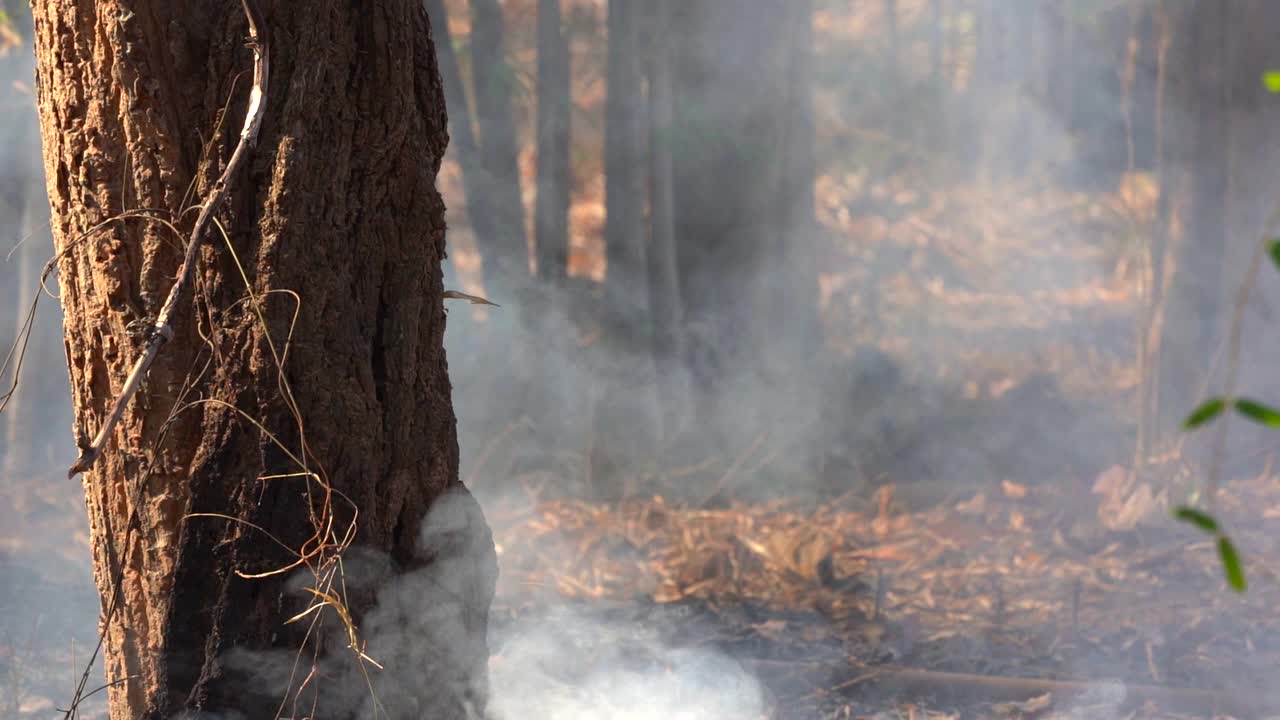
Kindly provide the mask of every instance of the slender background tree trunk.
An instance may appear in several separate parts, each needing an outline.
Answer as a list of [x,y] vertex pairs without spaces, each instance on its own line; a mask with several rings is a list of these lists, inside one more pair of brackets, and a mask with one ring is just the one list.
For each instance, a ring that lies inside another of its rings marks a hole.
[[944,78],[944,59],[945,55],[947,15],[943,0],[930,0],[927,21],[929,29],[929,55],[930,79],[937,86],[941,86]]
[[449,118],[450,139],[455,151],[462,178],[469,220],[482,256],[492,257],[499,251],[492,244],[498,236],[494,199],[489,192],[494,182],[489,176],[482,160],[473,124],[473,118],[459,62],[449,30],[447,10],[442,0],[426,0],[426,7],[435,32],[437,53]]
[[604,379],[595,412],[595,428],[591,452],[592,483],[616,488],[628,467],[633,475],[653,453],[658,420],[652,394],[653,372],[644,222],[645,163],[640,144],[644,105],[640,57],[640,5],[624,0],[611,0],[608,5],[608,50],[605,147],[606,218],[605,237],[607,263],[604,310],[607,356],[597,365]]
[[901,72],[901,45],[899,28],[898,7],[897,0],[883,0],[882,5],[885,26],[886,44],[888,55],[888,65],[891,77],[898,77]]
[[1192,123],[1173,126],[1174,135],[1183,138],[1186,147],[1171,158],[1170,202],[1178,202],[1179,181],[1187,183],[1178,224],[1184,230],[1171,249],[1174,254],[1173,274],[1169,290],[1166,329],[1162,339],[1160,413],[1173,426],[1192,409],[1206,387],[1211,360],[1218,346],[1217,328],[1226,237],[1227,168],[1230,125],[1228,114],[1228,88],[1226,4],[1209,0],[1197,0],[1182,13],[1184,20],[1178,31],[1186,33],[1179,67],[1187,81],[1178,82],[1171,112],[1191,115]]
[[664,437],[672,436],[678,419],[686,418],[691,408],[687,404],[688,383],[685,368],[684,308],[681,301],[675,230],[672,158],[673,138],[673,85],[671,64],[672,0],[653,0],[652,11],[654,16],[649,73],[650,240],[647,254],[654,362],[658,380]]
[[779,230],[776,212],[783,172],[788,112],[786,85],[789,51],[786,35],[777,29],[787,27],[788,5],[766,2],[741,3],[729,0],[695,0],[676,7],[674,135],[675,220],[683,301],[687,316],[689,365],[694,379],[699,414],[705,419],[720,412],[714,405],[732,397],[726,390],[736,381],[759,385],[766,334],[760,303],[776,302],[761,284],[773,257]]
[[535,212],[535,242],[538,274],[541,279],[554,285],[562,284],[567,275],[569,240],[568,228],[570,189],[570,71],[567,41],[563,30],[559,0],[538,0],[537,33],[538,58],[537,65],[537,196]]
[[476,237],[484,254],[486,286],[496,296],[505,298],[528,287],[529,276],[529,250],[526,239],[524,214],[518,165],[518,149],[511,98],[516,76],[506,57],[503,12],[497,0],[471,0],[471,44],[473,84],[480,137],[482,161],[486,183],[484,193],[492,197],[493,227],[494,237],[488,238]]

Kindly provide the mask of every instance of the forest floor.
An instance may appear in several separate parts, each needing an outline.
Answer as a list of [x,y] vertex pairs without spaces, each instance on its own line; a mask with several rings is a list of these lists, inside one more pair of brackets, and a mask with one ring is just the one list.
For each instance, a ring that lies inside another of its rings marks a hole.
[[[1194,490],[1196,471],[1174,454],[1149,460],[1141,475],[1131,473],[1137,388],[1143,379],[1134,351],[1145,295],[1142,263],[1155,205],[1149,176],[1128,176],[1114,193],[952,191],[930,196],[882,185],[876,213],[845,213],[859,190],[828,177],[819,183],[824,225],[848,243],[836,243],[845,260],[821,278],[824,316],[834,351],[852,354],[871,343],[892,356],[917,380],[959,388],[957,395],[990,402],[998,421],[969,437],[980,455],[1019,450],[1039,456],[1041,471],[1008,474],[951,460],[933,478],[906,477],[817,506],[807,499],[686,505],[660,496],[603,504],[565,498],[540,477],[516,478],[524,490],[486,504],[497,533],[502,571],[495,620],[494,677],[529,673],[527,638],[556,627],[557,668],[536,665],[547,697],[577,696],[563,716],[588,716],[617,689],[617,667],[655,696],[673,692],[663,679],[674,671],[697,677],[687,653],[698,653],[705,671],[760,695],[759,716],[774,718],[1155,718],[1262,717],[1280,710],[1271,682],[1279,652],[1276,522],[1280,520],[1280,474],[1236,467],[1217,507],[1246,556],[1251,587],[1242,595],[1228,590],[1213,540],[1171,520],[1170,506]],[[1027,407],[1017,389],[1038,372],[1053,377],[1052,393],[1076,409],[1062,412],[1039,396]],[[720,703],[700,717],[746,717],[742,703]],[[720,458],[712,474],[733,472],[733,458]],[[708,686],[679,689],[681,693],[715,698]],[[1036,476],[1060,458],[1074,465]],[[1001,446],[992,430],[1013,434]],[[1080,433],[1104,418],[1098,433]]]
[[[493,617],[495,694],[501,709],[504,688],[541,683],[534,696],[558,699],[544,717],[599,717],[600,695],[616,694],[620,671],[648,703],[662,697],[714,703],[700,717],[843,718],[1058,717],[1249,717],[1280,705],[1268,688],[1280,650],[1275,563],[1280,557],[1280,478],[1269,472],[1229,484],[1218,506],[1248,561],[1250,589],[1241,596],[1226,589],[1213,543],[1168,519],[1170,485],[1106,464],[1061,482],[1011,480],[996,473],[883,482],[874,493],[851,494],[824,504],[789,499],[749,503],[730,495],[712,506],[644,496],[609,505],[540,496],[536,487],[483,489],[503,568]],[[848,270],[821,277],[824,317],[836,353],[874,343],[913,372],[990,400],[1010,425],[1025,426],[1010,395],[1031,372],[1048,372],[1061,394],[1132,423],[1130,400],[1140,377],[1133,363],[1136,257],[1124,237],[1146,211],[1141,181],[1110,195],[1019,193],[1017,203],[975,191],[924,196],[882,187],[878,215],[857,217],[841,211],[858,189],[826,178],[824,225],[849,243],[836,245]],[[75,484],[9,477],[0,494],[0,716],[44,718],[68,699],[95,637],[97,611],[83,511]],[[529,662],[527,638],[554,634],[554,662]],[[714,677],[699,684],[670,686],[673,669],[683,678]],[[85,718],[102,713],[101,693],[86,706]],[[1053,438],[1037,437],[1034,453],[1050,453]],[[463,249],[459,274],[477,271]],[[720,697],[726,678],[736,678],[731,699]],[[1088,441],[1074,456],[1099,451]]]
[[[568,500],[527,503],[511,497],[486,508],[496,534],[502,572],[493,617],[495,691],[512,672],[539,686],[533,697],[550,698],[576,693],[582,707],[599,706],[600,674],[625,668],[631,681],[659,696],[671,689],[658,682],[697,651],[700,665],[736,669],[749,692],[759,692],[762,716],[771,718],[1086,717],[1258,717],[1280,706],[1271,684],[1280,651],[1280,588],[1275,571],[1280,544],[1280,478],[1268,476],[1232,483],[1223,494],[1221,512],[1254,520],[1231,531],[1246,556],[1250,587],[1243,595],[1227,590],[1212,541],[1170,521],[1129,523],[1097,507],[1135,505],[1134,497],[1103,481],[1087,500],[1065,487],[996,483],[914,509],[885,485],[871,499],[851,497],[816,507],[781,501],[713,509],[679,506],[654,497],[604,505]],[[68,698],[95,637],[97,605],[81,542],[68,537],[60,560],[41,547],[7,545],[0,558],[0,715],[17,718],[47,717]],[[526,641],[531,633],[557,637],[553,664],[528,662]],[[101,694],[86,706],[85,718],[99,716]],[[711,707],[706,717],[743,717]],[[707,686],[727,681],[722,671]]]
[[[1280,706],[1270,684],[1280,652],[1279,588],[1272,567],[1280,552],[1279,512],[1265,511],[1253,526],[1232,530],[1248,553],[1252,584],[1245,595],[1227,590],[1213,542],[1168,521],[1125,528],[1063,489],[1006,482],[913,512],[899,505],[886,485],[870,503],[851,499],[806,509],[784,502],[710,510],[673,506],[658,498],[605,506],[566,500],[492,510],[502,566],[496,628],[495,666],[508,662],[501,643],[567,605],[584,617],[608,618],[612,627],[634,627],[650,642],[652,662],[695,647],[729,659],[761,682],[768,718],[896,717],[1161,717],[1255,716]],[[617,637],[587,634],[546,682],[580,683],[602,667],[601,653],[620,653]],[[1248,507],[1280,508],[1280,477],[1235,482],[1225,494],[1224,513]],[[1093,500],[1104,507],[1117,499],[1115,484],[1099,483]]]
[[[1251,587],[1243,596],[1227,591],[1212,543],[1168,518],[1170,485],[1130,474],[1108,456],[1099,466],[1058,483],[969,472],[964,478],[904,479],[820,505],[788,499],[748,503],[730,494],[714,507],[641,496],[610,505],[544,497],[517,489],[483,488],[503,568],[493,619],[493,669],[499,706],[513,675],[538,674],[541,695],[590,704],[617,690],[617,671],[637,682],[642,699],[719,699],[699,717],[849,718],[1004,717],[1248,717],[1280,705],[1268,688],[1280,650],[1275,563],[1279,556],[1280,478],[1268,472],[1229,484],[1218,504],[1247,560]],[[1060,394],[1132,425],[1131,394],[1141,379],[1133,360],[1142,226],[1150,218],[1150,187],[1139,175],[1110,194],[954,191],[923,195],[889,183],[867,190],[854,178],[822,178],[818,200],[841,261],[819,279],[823,313],[834,352],[850,353],[872,342],[920,378],[947,384],[1010,411],[1005,424],[1024,425],[1009,394],[1034,371],[1051,374]],[[0,483],[0,716],[44,718],[67,699],[95,640],[97,609],[79,488],[51,472]],[[481,292],[461,221],[455,260],[464,291]],[[529,663],[525,641],[532,632],[556,635],[554,660]],[[687,687],[664,683],[674,668],[695,679],[710,667],[715,678]],[[1098,446],[1067,435],[1076,456],[1102,455]],[[875,212],[850,212],[858,195],[877,196]],[[593,717],[561,704],[542,717]],[[727,677],[737,678],[735,697],[719,698]],[[1054,437],[1037,437],[1034,453],[1053,450]],[[580,248],[589,278],[593,250]],[[577,204],[574,213],[593,217],[592,205]],[[101,693],[83,716],[101,713]]]

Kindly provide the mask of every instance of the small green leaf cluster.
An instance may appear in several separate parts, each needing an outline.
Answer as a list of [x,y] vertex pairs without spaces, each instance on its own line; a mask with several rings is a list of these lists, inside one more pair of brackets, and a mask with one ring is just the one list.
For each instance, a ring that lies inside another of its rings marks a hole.
[[1216,538],[1217,549],[1229,586],[1238,592],[1243,592],[1247,586],[1242,562],[1238,552],[1230,538],[1223,534],[1217,521],[1213,516],[1203,511],[1187,506],[1181,506],[1175,509],[1174,514],[1177,519],[1195,526]]
[[[1254,399],[1242,397],[1213,397],[1201,403],[1183,421],[1183,428],[1187,431],[1195,430],[1216,419],[1230,408],[1249,421],[1268,428],[1280,429],[1280,410]],[[1238,592],[1246,590],[1246,580],[1240,556],[1232,541],[1222,532],[1219,522],[1209,513],[1187,506],[1180,506],[1173,512],[1177,519],[1190,524],[1215,537],[1218,552],[1229,585]],[[1263,74],[1263,85],[1269,93],[1280,93],[1280,71],[1269,71]],[[1274,265],[1280,270],[1280,239],[1271,239],[1267,245],[1267,252]]]

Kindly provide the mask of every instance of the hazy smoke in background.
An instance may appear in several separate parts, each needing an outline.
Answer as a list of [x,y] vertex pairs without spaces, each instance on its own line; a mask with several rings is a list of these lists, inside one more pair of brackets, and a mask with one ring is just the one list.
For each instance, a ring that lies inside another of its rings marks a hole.
[[[69,694],[96,640],[98,601],[92,580],[85,511],[79,483],[67,482],[59,468],[76,452],[70,429],[71,408],[61,337],[61,317],[57,302],[45,296],[39,305],[17,392],[0,421],[0,715],[17,712],[17,717],[48,716]],[[15,19],[24,44],[0,52],[0,357],[8,352],[39,289],[39,272],[53,253],[33,92],[33,59],[28,48],[29,25],[25,8]],[[84,704],[89,715],[101,710],[106,697],[100,694]],[[8,391],[13,368],[0,375],[0,393]]]
[[[971,456],[974,476],[1004,462],[1008,447],[985,449],[983,437],[942,427],[972,414],[961,398],[965,382],[991,384],[1003,376],[973,377],[960,350],[978,349],[1015,359],[1014,376],[1029,366],[1061,373],[1040,356],[1060,345],[1079,356],[1100,347],[1110,361],[1128,361],[1133,340],[1131,317],[1102,329],[1075,316],[1038,317],[1036,307],[1010,312],[1008,302],[1024,302],[1034,291],[1066,291],[1098,280],[1115,260],[1100,247],[1097,227],[1071,226],[1028,210],[1003,222],[998,239],[1045,246],[1043,252],[1008,256],[1018,242],[992,242],[970,254],[963,277],[916,245],[969,242],[972,226],[988,223],[981,213],[1027,203],[1048,177],[1089,175],[1087,161],[1073,152],[1074,145],[1098,146],[1071,136],[1065,119],[1042,93],[1051,79],[1032,76],[1046,65],[1018,61],[1018,40],[983,55],[972,47],[973,28],[951,29],[950,61],[969,70],[946,69],[946,80],[930,79],[914,60],[922,43],[924,4],[901,2],[902,57],[891,67],[880,44],[823,39],[814,67],[819,185],[819,216],[829,239],[818,242],[823,280],[836,288],[824,299],[834,353],[822,353],[824,362],[797,368],[795,347],[807,344],[798,327],[779,322],[752,336],[705,312],[687,326],[695,345],[738,347],[719,368],[713,415],[685,424],[682,438],[647,466],[632,469],[638,487],[615,487],[629,479],[593,477],[584,465],[596,432],[593,394],[606,384],[609,370],[649,351],[592,334],[590,306],[600,301],[583,291],[537,313],[551,316],[540,330],[558,342],[540,345],[517,333],[522,300],[486,279],[486,289],[502,310],[452,307],[448,340],[466,475],[477,481],[482,494],[499,493],[517,474],[547,470],[546,455],[557,454],[550,495],[576,491],[611,497],[639,488],[701,500],[735,454],[746,452],[762,431],[768,450],[747,462],[752,472],[735,474],[729,490],[757,496],[825,494],[809,463],[811,458],[859,433],[915,438],[936,464],[954,455]],[[764,313],[784,301],[783,289],[817,305],[821,292],[777,250],[717,269],[722,296],[741,298]],[[911,283],[999,295],[968,313],[932,306],[928,295],[876,313],[871,300],[896,275]],[[867,348],[879,343],[896,366],[893,397],[870,412],[856,405],[856,386],[882,382]],[[932,191],[971,185],[989,197],[930,213],[934,227],[917,230],[897,221],[939,202]],[[1100,82],[1075,115],[1106,112],[1114,123],[1122,99],[1115,83]],[[1086,457],[1098,450],[1088,443],[1064,443],[1061,434],[1018,443],[1019,454],[1061,456],[1074,445]],[[786,97],[743,98],[724,93],[711,96],[747,115],[787,104]],[[715,471],[680,483],[664,483],[660,476],[672,467],[694,464],[720,453]],[[596,114],[574,118],[575,146],[602,143]],[[603,78],[599,26],[593,44],[574,72]],[[468,226],[457,182],[445,186],[454,228]],[[552,369],[533,396],[526,389],[534,358]],[[510,27],[511,55],[524,58],[529,40]],[[993,19],[1003,29],[1020,10],[996,5]],[[634,384],[638,407],[654,392],[650,383]],[[820,10],[818,21],[841,22],[843,10]],[[833,405],[850,413],[835,427],[827,409]],[[583,13],[603,22],[602,6],[587,4]],[[595,178],[576,197],[590,205]],[[679,241],[698,250],[705,237],[683,237]],[[1082,74],[1107,78],[1094,62]],[[800,242],[799,231],[783,231],[784,241]],[[526,97],[516,113],[529,113],[534,100]],[[1010,175],[1027,176],[1018,186],[1004,182]],[[952,92],[983,80],[973,93]],[[742,199],[725,197],[725,207],[737,207]],[[867,224],[888,217],[884,227]]]
[[[967,77],[952,67],[944,84],[922,75],[912,53],[923,46],[904,18],[901,64],[888,65],[882,47],[827,34],[815,60],[819,157],[819,216],[838,249],[821,268],[828,291],[812,289],[836,332],[831,375],[766,378],[730,366],[717,428],[744,459],[729,490],[811,497],[830,491],[806,464],[806,453],[835,446],[851,464],[873,448],[889,467],[950,481],[1051,478],[1068,466],[1095,472],[1129,452],[1131,418],[1114,418],[1115,393],[1132,390],[1131,382],[1097,400],[1066,401],[1054,386],[1009,402],[989,426],[978,423],[966,401],[997,394],[991,388],[1032,368],[1049,372],[1070,388],[1106,375],[1122,375],[1132,356],[1133,320],[1126,305],[1115,318],[1040,312],[1032,298],[1097,282],[1130,250],[1120,238],[1103,238],[1102,223],[1066,222],[1030,203],[1048,177],[1073,177],[1075,189],[1103,186],[1096,164],[1112,165],[1122,149],[1095,140],[1113,136],[1122,94],[1114,63],[1081,35],[1075,50],[1079,66],[1024,64],[1016,51],[974,58],[970,28],[948,28],[957,62],[973,62]],[[518,495],[517,475],[546,495],[575,495],[594,482],[586,462],[602,369],[619,363],[619,348],[588,342],[596,289],[583,280],[563,304],[542,308],[541,331],[562,341],[550,349],[519,330],[521,297],[491,296],[503,308],[478,310],[451,302],[447,339],[463,457],[461,473],[484,504]],[[674,647],[644,630],[563,608],[504,629],[493,638],[492,709],[498,718],[739,718],[760,716],[765,704],[758,684],[730,658],[715,651]],[[22,417],[0,417],[0,471],[17,465],[24,475],[0,477],[0,575],[12,581],[0,585],[0,643],[15,645],[40,621],[38,662],[60,662],[72,636],[82,659],[97,627],[78,485],[60,479],[71,453],[70,415],[55,306],[45,302],[23,382],[40,396],[24,396]],[[430,660],[419,656],[445,607],[434,601],[451,576],[411,575],[383,584],[390,567],[376,557],[351,560],[351,573],[369,572],[380,603],[367,622],[375,657],[400,681],[430,677]],[[43,222],[4,203],[3,236],[40,249],[0,264],[0,341],[12,338],[22,275],[46,261],[52,246]],[[1234,293],[1242,249],[1259,239],[1275,163],[1241,164],[1243,186],[1256,188],[1236,214],[1224,287]],[[35,113],[5,108],[0,129],[0,193],[40,164],[33,136]],[[1252,315],[1241,384],[1261,390],[1273,388],[1271,315]],[[998,302],[957,307],[924,292],[878,307],[880,286],[898,277],[917,284],[1001,297]],[[62,698],[71,682],[65,664],[36,669],[30,693]],[[227,662],[281,688],[286,658],[232,657]],[[734,458],[724,458],[715,472],[659,489],[698,499],[711,493]],[[771,288],[809,281],[781,276],[782,258],[768,256],[726,281],[726,291],[757,273],[773,274]],[[982,244],[954,251],[966,263],[963,274],[930,255],[925,244],[982,237]],[[1084,103],[1063,109],[1037,93],[1054,82],[1085,83]],[[668,463],[694,463],[712,451],[699,445],[658,457],[634,475],[651,479]],[[757,341],[772,365],[786,367],[790,328],[779,326]],[[1002,372],[975,376],[969,366],[982,354],[1012,357]],[[4,430],[16,421],[24,454],[39,466],[18,465]],[[575,71],[603,76],[603,54],[576,57]],[[904,215],[938,204],[926,229],[906,227]],[[31,64],[24,57],[0,83],[30,82]],[[773,418],[764,449],[749,453],[760,418]],[[451,224],[463,226],[462,197],[446,192]],[[987,20],[1005,24],[1020,2],[990,4],[1001,11]],[[534,393],[527,389],[535,353],[545,370]],[[961,98],[951,88],[1001,79]],[[466,274],[449,267],[446,286],[461,289]],[[968,204],[937,198],[958,184]],[[1263,279],[1263,296],[1275,299],[1280,280]],[[1002,178],[1029,169],[1029,181],[1009,186]],[[1035,66],[1072,79],[1031,78]],[[591,123],[575,117],[574,132],[591,137]],[[0,676],[14,669],[16,660],[0,655]],[[919,13],[926,3],[899,2],[904,13]],[[1012,256],[1017,239],[1037,252]],[[1260,158],[1276,154],[1273,142],[1259,147]],[[655,485],[624,488],[647,494]],[[30,494],[31,476],[44,486]]]

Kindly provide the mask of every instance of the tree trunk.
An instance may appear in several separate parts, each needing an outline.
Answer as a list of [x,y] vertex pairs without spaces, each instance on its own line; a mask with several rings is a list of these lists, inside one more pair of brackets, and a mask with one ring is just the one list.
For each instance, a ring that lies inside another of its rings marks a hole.
[[591,457],[592,479],[608,495],[617,494],[615,485],[625,471],[653,453],[656,425],[650,390],[653,382],[646,252],[644,244],[644,164],[641,154],[641,113],[643,109],[639,41],[640,6],[627,0],[612,0],[608,4],[608,51],[605,143],[606,222],[605,231],[607,270],[604,306],[605,354],[597,365],[604,377],[602,392],[595,411],[595,430]]
[[[13,343],[20,342],[20,334],[27,320],[32,285],[30,273],[34,243],[25,241],[24,198],[31,180],[23,170],[28,159],[23,152],[31,146],[29,110],[9,88],[0,90],[0,166],[7,170],[0,182],[0,217],[5,219],[5,229],[0,232],[0,260],[10,260],[0,263],[0,330],[0,419],[0,473],[11,478],[18,467],[21,450],[18,443],[19,430],[27,419],[22,416],[22,405],[27,394],[22,386],[14,387],[15,379],[20,379],[17,354],[9,355]],[[0,72],[4,77],[17,76],[21,71],[19,63],[22,54],[0,52]],[[21,247],[14,248],[15,243],[22,243]],[[25,376],[30,377],[30,365]]]
[[901,57],[897,0],[882,0],[882,10],[884,15],[886,38],[888,53],[888,64],[890,72],[890,77],[897,78],[901,71]]
[[[4,414],[0,418],[0,460],[0,477],[17,479],[22,472],[32,468],[32,442],[22,443],[23,429],[47,428],[37,412],[41,396],[40,392],[48,377],[39,369],[48,367],[36,356],[38,331],[31,310],[40,282],[40,259],[36,258],[36,241],[26,236],[36,234],[34,206],[27,198],[38,187],[34,178],[25,173],[19,173],[10,180],[18,191],[14,193],[14,213],[3,216],[17,220],[11,224],[22,244],[9,260],[9,273],[18,275],[10,285],[7,322],[1,340],[0,353],[5,355],[6,372],[0,374],[0,404],[4,405]],[[4,400],[11,387],[14,395]],[[14,147],[31,147],[28,142]]]
[[492,198],[493,238],[476,237],[484,259],[486,288],[497,297],[507,297],[528,287],[529,275],[528,252],[517,154],[518,147],[511,105],[511,96],[515,81],[514,73],[505,56],[503,14],[497,0],[471,0],[472,27],[471,40],[473,83],[480,136],[481,153],[486,183],[485,194]]
[[813,113],[813,45],[812,0],[795,0],[790,3],[786,34],[787,50],[783,125],[782,166],[776,194],[778,226],[775,232],[774,248],[782,271],[766,273],[765,307],[771,328],[788,328],[787,343],[774,359],[781,360],[774,368],[773,382],[785,383],[788,376],[814,369],[813,360],[821,354],[823,341],[818,312],[818,257],[823,241],[816,216],[815,185],[818,172],[815,145],[815,123]]
[[[1,217],[9,218],[10,238],[21,245],[12,250],[5,248],[5,272],[16,277],[5,284],[6,290],[0,298],[6,305],[5,325],[0,326],[0,353],[6,372],[0,372],[0,405],[5,406],[0,418],[0,477],[15,478],[34,468],[35,437],[45,436],[47,414],[39,412],[41,391],[49,382],[48,375],[40,370],[49,366],[36,356],[39,333],[32,310],[42,264],[38,254],[38,213],[32,195],[38,194],[38,181],[34,171],[36,159],[25,152],[37,139],[34,124],[26,115],[11,110],[5,113],[10,116],[19,138],[11,147],[18,151],[8,158],[4,167],[18,169],[7,178],[12,192],[4,192],[0,199]],[[12,397],[4,398],[12,387]]]
[[1185,35],[1186,28],[1177,28],[1177,14],[1162,0],[1151,11],[1153,41],[1154,73],[1151,116],[1152,128],[1152,170],[1158,184],[1158,195],[1146,257],[1147,292],[1140,322],[1138,355],[1139,385],[1137,394],[1138,420],[1134,470],[1140,470],[1149,461],[1162,438],[1159,433],[1160,345],[1164,325],[1166,289],[1166,258],[1174,230],[1175,195],[1180,184],[1180,174],[1175,161],[1180,151],[1177,141],[1171,141],[1171,131],[1184,126],[1179,120],[1181,108],[1172,116],[1167,110],[1169,91],[1172,85],[1169,70],[1170,51],[1177,35]]
[[1008,60],[1015,68],[1011,74],[1008,91],[1013,95],[1010,111],[1012,115],[1003,151],[1009,165],[1007,171],[1012,179],[1020,180],[1035,172],[1032,164],[1042,154],[1037,152],[1042,134],[1040,124],[1042,113],[1037,93],[1044,39],[1042,27],[1044,22],[1042,3],[1035,0],[1026,0],[1012,5],[1005,11],[1011,14],[1011,34]]
[[[1275,215],[1280,211],[1276,193],[1280,152],[1274,140],[1280,117],[1276,95],[1268,91],[1260,78],[1276,68],[1275,38],[1280,30],[1280,15],[1270,0],[1232,0],[1224,3],[1222,35],[1227,41],[1227,68],[1220,78],[1225,87],[1219,90],[1228,110],[1222,116],[1228,129],[1226,141],[1225,186],[1226,222],[1221,254],[1217,259],[1222,297],[1209,332],[1225,339],[1234,320],[1234,300],[1262,243],[1276,237]],[[1280,350],[1280,343],[1275,343],[1274,318],[1258,319],[1248,316],[1244,322],[1242,354],[1235,388],[1238,393],[1274,399],[1280,391],[1272,361]],[[1257,453],[1256,448],[1272,446],[1275,431],[1246,422],[1232,427],[1227,450],[1227,472],[1234,476],[1263,474],[1269,458]],[[1272,268],[1264,267],[1255,287],[1250,289],[1253,308],[1274,307],[1280,295]]]
[[474,129],[470,103],[468,99],[458,60],[450,35],[447,10],[442,0],[426,0],[426,8],[437,37],[436,47],[446,103],[449,109],[449,129],[451,141],[460,168],[469,220],[482,256],[493,258],[498,251],[492,245],[497,235],[495,220],[494,198],[489,193],[493,184],[482,161]]
[[685,373],[684,309],[681,301],[675,230],[672,158],[673,87],[671,64],[672,0],[654,0],[652,7],[654,17],[649,77],[650,233],[648,268],[653,356],[658,380],[663,436],[669,438],[680,421],[687,419],[687,380]]
[[726,427],[760,411],[735,404],[755,394],[729,392],[729,388],[742,382],[759,389],[765,347],[779,347],[779,328],[766,326],[761,306],[776,301],[762,284],[779,259],[773,253],[780,228],[777,211],[786,143],[789,49],[785,31],[790,3],[730,0],[694,0],[676,5],[674,129],[675,220],[683,304],[686,310],[689,360],[700,427]]
[[535,238],[537,269],[540,278],[555,285],[561,284],[566,277],[569,245],[568,220],[570,193],[570,72],[567,40],[563,31],[559,0],[538,0],[537,31],[538,58],[537,71],[537,196],[535,212]]
[[1003,180],[1007,164],[1002,150],[1010,134],[1007,109],[1009,84],[1007,78],[1010,63],[1006,50],[1009,39],[1008,20],[1006,6],[997,0],[978,0],[975,11],[976,25],[976,45],[973,71],[973,91],[984,114],[977,144],[976,174],[979,182],[985,184]]
[[1053,74],[1046,84],[1046,100],[1052,113],[1060,118],[1064,133],[1074,133],[1078,129],[1077,115],[1079,111],[1076,104],[1083,74],[1077,66],[1081,63],[1079,29],[1066,4],[1048,3],[1045,7],[1046,37],[1046,65]]
[[1186,229],[1176,248],[1161,352],[1160,389],[1161,414],[1172,423],[1185,416],[1197,402],[1208,378],[1210,360],[1217,347],[1217,324],[1221,303],[1221,278],[1225,245],[1228,152],[1230,127],[1227,92],[1231,70],[1227,66],[1226,4],[1212,0],[1198,0],[1188,10],[1182,27],[1189,36],[1179,63],[1188,80],[1171,112],[1191,113],[1191,126],[1169,140],[1185,144],[1188,149],[1177,156],[1178,172],[1186,177],[1188,192],[1182,226]]
[[[0,468],[0,478],[34,477],[48,472],[48,457],[55,447],[64,451],[71,446],[53,429],[65,425],[70,413],[64,374],[55,369],[64,363],[62,346],[54,339],[61,335],[61,319],[56,308],[44,297],[36,308],[32,306],[43,295],[39,279],[51,252],[46,241],[49,215],[48,199],[43,190],[43,169],[40,158],[39,125],[34,96],[34,56],[13,47],[0,51],[0,76],[14,80],[11,87],[0,88],[0,165],[3,184],[0,191],[0,313],[0,356],[15,353],[0,362]],[[33,34],[28,9],[11,11],[9,28],[16,34],[16,42],[29,42]]]
[[1139,170],[1152,170],[1155,166],[1156,149],[1155,145],[1157,93],[1157,78],[1159,61],[1157,7],[1136,0],[1133,9],[1136,26],[1132,32],[1132,41],[1134,45],[1131,49],[1133,68],[1130,108],[1127,113],[1133,166]]
[[626,342],[647,351],[647,299],[645,291],[645,249],[643,239],[644,207],[644,166],[641,156],[640,111],[643,107],[639,49],[639,7],[625,0],[616,0],[608,5],[608,51],[605,144],[606,218],[605,233],[607,268],[606,300],[611,316],[606,326],[618,329]]
[[790,437],[774,437],[775,442],[794,443],[784,452],[817,478],[826,470],[822,409],[834,400],[824,376],[821,360],[825,355],[818,296],[820,259],[835,252],[816,217],[815,185],[819,172],[816,154],[813,100],[813,29],[812,0],[794,0],[789,6],[785,37],[788,44],[782,168],[777,194],[779,225],[776,231],[774,257],[778,258],[778,267],[767,273],[762,308],[768,328],[785,329],[784,340],[765,357],[765,385],[786,388],[787,403],[775,406],[789,410],[796,430]]
[[947,35],[945,31],[947,23],[947,14],[942,0],[930,0],[928,21],[929,25],[929,49],[930,77],[933,84],[937,87],[943,87],[945,45]]
[[[194,301],[180,303],[172,334],[95,467],[84,476],[97,583],[103,602],[112,718],[168,718],[194,711],[256,717],[313,715],[341,718],[373,715],[460,718],[484,698],[485,622],[497,572],[492,541],[478,506],[457,480],[458,453],[442,335],[443,205],[434,182],[447,141],[444,99],[427,17],[419,2],[391,0],[343,12],[313,0],[273,1],[263,3],[273,59],[262,133],[250,160],[235,178],[220,220],[228,239],[216,235],[199,253]],[[247,83],[246,19],[232,5],[181,0],[141,0],[126,9],[33,2],[45,168],[57,247],[76,428],[96,432],[139,351],[127,327],[154,316],[173,282],[184,242],[155,221],[120,220],[80,240],[90,228],[131,208],[158,208],[182,228],[190,228],[188,187],[204,198],[238,140]],[[348,646],[353,643],[386,670],[366,664]],[[287,620],[319,602],[328,603],[296,623]],[[355,628],[341,621],[336,605],[349,609]]]

